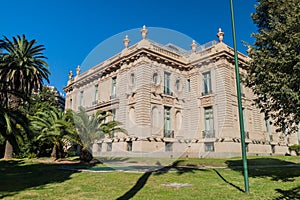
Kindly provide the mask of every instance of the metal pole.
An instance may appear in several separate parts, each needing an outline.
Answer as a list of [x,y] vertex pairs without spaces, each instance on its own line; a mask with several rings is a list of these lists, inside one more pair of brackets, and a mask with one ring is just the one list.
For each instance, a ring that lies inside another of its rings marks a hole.
[[238,57],[236,43],[236,37],[235,30],[234,15],[233,2],[234,1],[230,0],[231,17],[232,25],[232,31],[234,47],[234,56],[235,68],[236,80],[237,98],[238,102],[239,122],[240,129],[241,141],[242,154],[243,166],[244,182],[245,188],[245,192],[248,193],[249,193],[249,186],[248,175],[247,158],[245,144],[245,136],[244,123],[242,105],[241,96],[240,79],[238,63]]

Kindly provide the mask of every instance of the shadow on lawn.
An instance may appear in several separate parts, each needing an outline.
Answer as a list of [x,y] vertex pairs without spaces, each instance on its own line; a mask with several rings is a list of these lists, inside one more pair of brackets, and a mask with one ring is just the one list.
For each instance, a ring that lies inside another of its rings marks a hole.
[[0,199],[8,196],[12,196],[21,191],[32,187],[37,188],[43,188],[45,184],[54,183],[60,183],[66,180],[70,179],[71,174],[76,172],[69,170],[59,170],[60,167],[68,166],[72,166],[72,168],[76,168],[76,165],[83,165],[78,163],[74,164],[60,164],[52,163],[54,164],[42,163],[35,163],[25,162],[22,160],[0,160]]
[[286,199],[300,199],[300,186],[293,188],[289,190],[276,189],[276,191],[281,195],[275,199],[277,200]]
[[[253,178],[260,177],[269,177],[274,181],[284,181],[282,182],[294,181],[296,177],[300,177],[300,165],[296,166],[296,163],[286,161],[274,158],[255,158],[253,159],[248,159],[248,176]],[[242,160],[227,160],[226,163],[230,169],[243,173],[242,162]],[[284,168],[286,170],[281,170]]]
[[[295,178],[300,176],[300,166],[295,163],[282,160],[273,158],[256,158],[252,159],[248,159],[248,173],[249,177],[255,178],[260,177],[270,177],[272,181],[292,182],[295,181]],[[282,199],[300,199],[300,187],[296,187],[288,190],[276,189],[276,192],[280,194],[280,196],[276,198],[277,200]],[[228,160],[226,162],[229,168],[241,172],[243,175],[242,160]]]
[[159,169],[152,171],[148,171],[143,174],[138,180],[134,186],[123,195],[120,197],[116,199],[119,200],[126,200],[130,199],[136,195],[145,185],[152,174],[155,175],[161,175],[167,173],[171,170],[173,170],[179,175],[183,174],[184,173],[194,173],[195,170],[208,171],[205,169],[200,169],[189,167],[181,167],[177,165],[180,164],[181,161],[179,160],[174,162],[173,163],[173,164],[169,166],[163,167]]

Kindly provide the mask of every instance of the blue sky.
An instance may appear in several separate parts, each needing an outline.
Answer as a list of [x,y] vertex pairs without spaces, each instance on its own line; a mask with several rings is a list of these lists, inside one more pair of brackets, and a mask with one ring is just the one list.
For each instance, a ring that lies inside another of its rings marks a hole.
[[[81,65],[90,52],[100,43],[117,34],[131,29],[140,28],[144,25],[151,27],[160,27],[178,31],[194,39],[201,44],[217,39],[216,34],[220,26],[225,33],[224,42],[233,47],[231,29],[230,4],[230,0],[216,0],[212,1],[198,0],[147,0],[149,1],[140,0],[28,0],[24,1],[14,0],[1,1],[1,13],[2,19],[0,25],[0,34],[10,38],[19,34],[25,34],[28,39],[35,39],[46,47],[45,54],[48,58],[48,63],[52,74],[50,78],[50,85],[53,85],[61,91],[66,84],[68,79],[67,73],[71,70],[74,72],[77,65]],[[252,44],[254,40],[250,35],[257,30],[251,19],[250,14],[255,11],[256,0],[234,0],[235,16],[238,50],[245,53],[246,48],[242,45],[241,41],[245,41]],[[151,32],[148,33],[150,38]]]

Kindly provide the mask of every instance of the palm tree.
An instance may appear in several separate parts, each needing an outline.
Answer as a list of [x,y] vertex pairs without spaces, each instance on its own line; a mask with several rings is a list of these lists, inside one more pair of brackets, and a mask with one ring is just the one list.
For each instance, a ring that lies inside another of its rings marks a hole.
[[111,115],[99,110],[92,114],[93,115],[88,115],[84,109],[84,108],[80,107],[79,112],[74,115],[74,120],[75,126],[79,136],[80,136],[81,142],[80,142],[82,149],[81,147],[80,159],[84,161],[88,161],[92,160],[93,157],[91,153],[91,147],[93,143],[97,140],[103,139],[107,134],[109,137],[113,137],[113,133],[119,132],[126,133],[126,129],[120,128],[121,123],[117,121],[108,121],[107,118]]
[[8,142],[13,145],[6,145],[5,147],[5,151],[4,158],[10,158],[13,153],[13,148],[11,147],[14,147],[15,152],[19,152],[19,144],[23,144],[26,139],[26,137],[23,133],[27,131],[27,126],[28,122],[27,118],[23,113],[18,110],[8,110],[4,108],[4,107],[0,105],[0,134],[5,138],[6,142]]
[[[17,110],[21,100],[25,100],[28,99],[32,92],[41,88],[44,80],[49,82],[48,75],[50,75],[48,68],[48,64],[44,61],[46,58],[43,54],[44,49],[43,45],[36,45],[36,40],[29,41],[25,38],[25,34],[21,36],[13,37],[11,42],[6,36],[0,40],[0,96],[5,98],[5,99],[1,106],[6,109]],[[13,148],[11,142],[7,137],[6,139],[6,149],[14,149]],[[10,154],[6,153],[6,158],[12,157],[12,150]],[[13,137],[13,131],[10,136]],[[3,124],[6,121],[2,121]]]
[[49,82],[48,76],[50,75],[48,68],[48,64],[44,61],[46,58],[43,54],[44,49],[43,45],[36,45],[36,40],[29,41],[25,38],[25,34],[21,36],[13,37],[11,42],[6,36],[3,40],[0,40],[0,48],[2,49],[0,67],[0,76],[3,81],[7,83],[8,88],[11,89],[11,92],[16,92],[23,93],[24,97],[29,97],[34,90],[42,89],[43,81],[45,80]]
[[63,148],[65,141],[73,141],[77,142],[79,140],[76,132],[73,125],[72,121],[69,120],[69,116],[64,112],[53,106],[45,110],[37,112],[34,116],[30,117],[31,123],[30,121],[30,126],[32,130],[36,133],[36,140],[41,141],[50,141],[53,145],[51,156],[56,159],[63,157],[64,153]]

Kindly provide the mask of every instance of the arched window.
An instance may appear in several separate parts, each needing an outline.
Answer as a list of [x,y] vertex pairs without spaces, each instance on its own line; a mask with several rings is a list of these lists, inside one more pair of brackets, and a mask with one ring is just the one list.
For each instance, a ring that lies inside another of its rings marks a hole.
[[176,112],[175,118],[176,122],[176,129],[178,132],[181,128],[182,122],[182,115],[180,111]]
[[152,112],[152,120],[151,118],[152,122],[152,128],[156,129],[159,128],[160,124],[159,113],[159,111],[157,107],[153,107]]
[[133,127],[136,123],[136,116],[134,107],[131,107],[129,110],[129,123],[130,127]]

